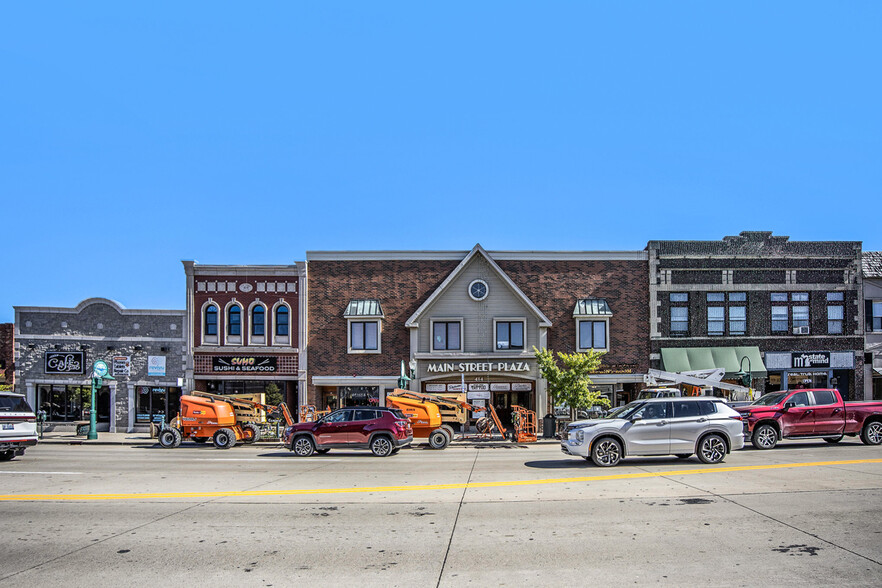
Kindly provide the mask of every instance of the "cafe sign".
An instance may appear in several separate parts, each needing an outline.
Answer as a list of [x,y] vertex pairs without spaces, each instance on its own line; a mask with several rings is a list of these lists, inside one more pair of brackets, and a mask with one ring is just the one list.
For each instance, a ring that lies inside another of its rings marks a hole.
[[427,373],[445,373],[460,372],[464,373],[483,372],[530,372],[530,365],[526,362],[471,362],[449,363],[429,363],[427,366]]
[[791,354],[792,356],[792,368],[830,368],[830,352],[796,352]]
[[277,372],[277,358],[265,356],[250,356],[222,357],[214,356],[212,359],[212,372],[219,373],[236,373],[240,372],[265,373]]
[[63,351],[61,352],[45,352],[44,374],[85,374],[85,363],[84,352],[80,351]]

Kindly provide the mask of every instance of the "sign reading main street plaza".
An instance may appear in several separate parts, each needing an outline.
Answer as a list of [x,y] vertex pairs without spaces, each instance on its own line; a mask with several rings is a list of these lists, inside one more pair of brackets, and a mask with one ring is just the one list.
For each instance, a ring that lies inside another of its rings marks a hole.
[[255,356],[229,357],[222,357],[214,356],[212,359],[212,372],[228,373],[233,372],[273,372],[277,371],[277,357]]
[[427,373],[440,373],[461,372],[465,373],[478,372],[530,372],[530,365],[526,362],[463,362],[459,363],[431,363],[427,365]]
[[84,352],[78,351],[71,351],[67,352],[46,352],[44,370],[45,374],[85,374],[85,369]]

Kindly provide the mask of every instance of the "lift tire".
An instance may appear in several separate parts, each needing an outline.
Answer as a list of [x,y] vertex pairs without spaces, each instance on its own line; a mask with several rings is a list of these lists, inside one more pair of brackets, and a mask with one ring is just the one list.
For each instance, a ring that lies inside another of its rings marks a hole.
[[430,434],[428,441],[432,449],[441,450],[447,447],[450,441],[447,432],[440,428],[432,431]]
[[443,424],[438,428],[445,430],[448,434],[450,441],[453,441],[455,437],[455,432],[452,426],[451,426],[447,424]]
[[180,446],[183,440],[183,435],[180,429],[174,428],[176,429],[173,429],[175,437],[175,439],[173,447],[175,447],[175,448]]
[[259,428],[255,424],[251,423],[246,423],[242,428],[247,431],[252,432],[250,437],[246,435],[244,442],[247,444],[251,444],[256,442],[260,440],[261,436]]
[[177,430],[172,428],[165,428],[160,431],[158,435],[158,441],[161,447],[166,448],[173,448],[177,446],[175,443],[178,439],[180,434],[176,435]]
[[235,432],[228,428],[221,428],[216,431],[213,436],[213,442],[216,448],[221,449],[228,449],[234,446],[236,442]]

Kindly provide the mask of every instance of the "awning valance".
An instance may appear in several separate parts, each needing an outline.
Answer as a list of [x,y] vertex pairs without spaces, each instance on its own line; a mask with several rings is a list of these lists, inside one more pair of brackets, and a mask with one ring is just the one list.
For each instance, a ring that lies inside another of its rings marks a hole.
[[[730,377],[741,370],[742,361],[745,370],[750,370],[753,377],[766,377],[767,372],[759,351],[758,347],[753,346],[739,347],[676,348],[662,348],[661,353],[664,370],[671,372],[683,372],[719,368],[724,368],[726,372],[726,377]],[[746,362],[742,359],[746,357]]]

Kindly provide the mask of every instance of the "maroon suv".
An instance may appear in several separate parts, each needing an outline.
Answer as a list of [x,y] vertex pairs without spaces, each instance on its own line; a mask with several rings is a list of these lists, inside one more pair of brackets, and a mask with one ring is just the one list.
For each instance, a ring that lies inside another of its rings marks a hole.
[[395,453],[402,447],[412,443],[413,434],[410,422],[400,410],[382,407],[348,407],[339,409],[314,422],[300,423],[287,428],[284,437],[284,442],[297,456],[304,457],[317,453],[325,453],[333,448],[358,449],[370,449],[375,456],[384,457]]

